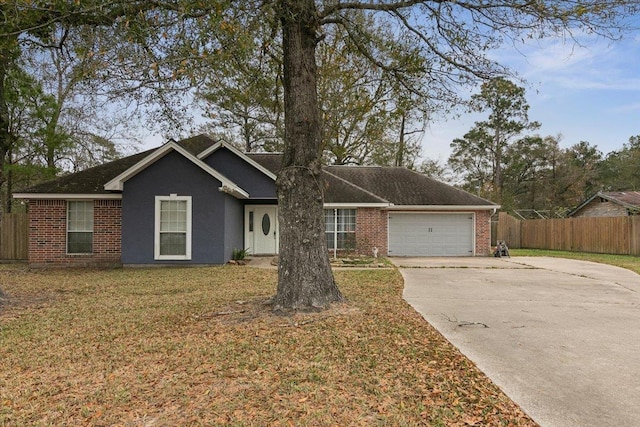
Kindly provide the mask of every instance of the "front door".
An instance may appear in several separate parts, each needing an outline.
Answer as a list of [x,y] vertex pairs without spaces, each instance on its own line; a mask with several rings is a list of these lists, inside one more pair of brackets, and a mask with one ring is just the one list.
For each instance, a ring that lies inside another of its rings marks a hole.
[[245,208],[245,246],[249,249],[249,253],[254,255],[277,254],[279,241],[278,230],[277,206],[273,205],[247,205]]

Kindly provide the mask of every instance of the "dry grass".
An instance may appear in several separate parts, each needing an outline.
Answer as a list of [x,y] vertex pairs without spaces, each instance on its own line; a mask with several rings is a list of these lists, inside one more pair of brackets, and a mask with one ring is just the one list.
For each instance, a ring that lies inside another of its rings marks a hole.
[[413,426],[421,425],[466,426],[535,425],[522,411],[401,299],[402,279],[396,270],[341,271],[335,275],[349,303],[319,313],[280,317],[271,314],[265,302],[274,291],[277,272],[246,267],[227,267],[180,269],[134,269],[32,272],[18,266],[1,266],[0,286],[10,297],[10,304],[0,310],[0,426],[49,425],[88,426],[171,426],[184,425],[279,426]]

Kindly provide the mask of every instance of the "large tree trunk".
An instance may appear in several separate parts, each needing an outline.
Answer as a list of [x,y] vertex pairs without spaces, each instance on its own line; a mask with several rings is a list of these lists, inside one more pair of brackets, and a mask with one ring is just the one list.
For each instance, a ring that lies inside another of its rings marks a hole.
[[306,310],[324,308],[333,302],[342,301],[342,296],[334,281],[329,260],[325,237],[323,205],[323,182],[321,174],[321,134],[320,117],[317,98],[315,53],[318,24],[314,0],[282,0],[278,3],[283,31],[284,74],[285,143],[282,168],[276,181],[278,196],[280,229],[279,270],[277,293],[274,299],[274,311]]
[[2,187],[6,180],[5,160],[12,143],[10,132],[10,124],[9,111],[6,99],[6,85],[8,68],[13,57],[13,53],[7,45],[9,45],[9,41],[0,40],[0,43],[7,43],[4,46],[0,45],[0,187]]

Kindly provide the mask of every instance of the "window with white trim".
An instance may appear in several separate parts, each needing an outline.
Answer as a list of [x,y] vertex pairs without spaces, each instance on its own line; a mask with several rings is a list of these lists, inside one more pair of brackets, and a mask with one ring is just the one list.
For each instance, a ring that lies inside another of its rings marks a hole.
[[162,260],[187,260],[191,259],[191,229],[192,225],[191,196],[178,196],[173,194],[169,196],[156,196],[155,201],[155,240],[154,245],[155,255],[155,259]]
[[355,250],[356,212],[356,209],[325,209],[325,229],[328,249],[333,251],[342,250]]
[[90,254],[93,250],[92,246],[93,238],[93,201],[67,201],[67,254]]

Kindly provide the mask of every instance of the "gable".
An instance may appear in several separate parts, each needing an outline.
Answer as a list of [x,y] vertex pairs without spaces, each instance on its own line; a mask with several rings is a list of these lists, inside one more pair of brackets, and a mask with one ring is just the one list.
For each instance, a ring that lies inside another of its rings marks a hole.
[[168,193],[183,193],[191,191],[197,187],[198,191],[203,187],[210,193],[216,191],[222,184],[221,180],[212,176],[200,168],[196,167],[188,160],[175,151],[168,153],[124,182],[124,187],[123,196],[128,197],[127,191],[130,187],[143,185],[147,189],[146,194],[155,194],[160,190],[161,194]]
[[248,193],[232,181],[190,153],[175,142],[171,141],[154,151],[140,161],[111,180],[104,185],[105,190],[118,191],[122,191],[124,187],[124,183],[144,170],[150,167],[156,162],[168,154],[174,152],[186,159],[190,163],[189,167],[195,167],[200,169],[221,183],[220,190],[228,193],[240,198],[249,198]]
[[640,211],[640,192],[634,191],[625,192],[619,191],[617,192],[599,192],[589,198],[568,214],[569,217],[590,216],[590,217],[601,216],[609,217],[614,216],[625,216],[631,214],[635,214]]
[[223,146],[212,152],[202,159],[203,161],[212,168],[218,171],[245,190],[249,193],[252,199],[276,199],[275,178],[264,173],[249,162],[244,158],[228,148]]
[[627,216],[628,214],[627,208],[617,203],[607,200],[603,200],[600,198],[595,198],[584,206],[578,211],[574,212],[572,216],[579,217],[608,217]]

